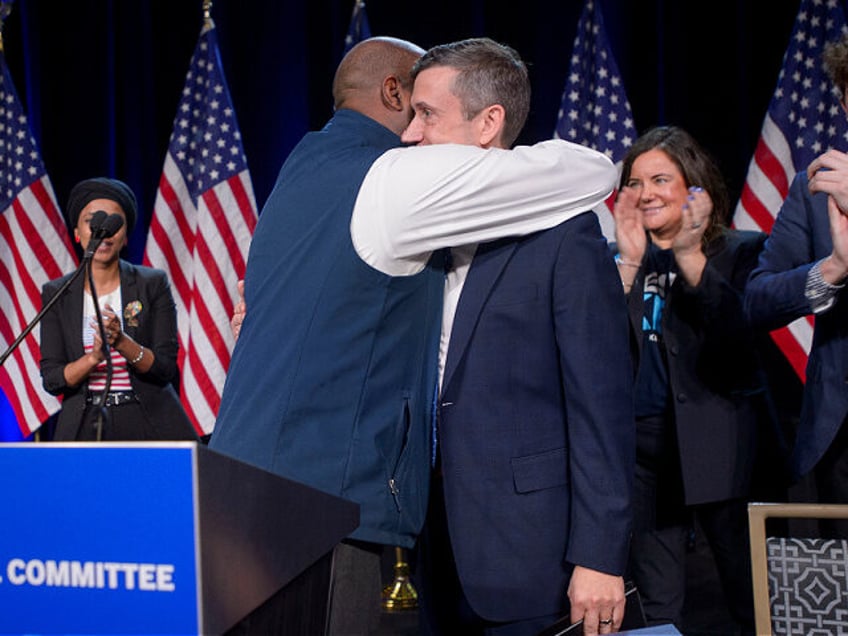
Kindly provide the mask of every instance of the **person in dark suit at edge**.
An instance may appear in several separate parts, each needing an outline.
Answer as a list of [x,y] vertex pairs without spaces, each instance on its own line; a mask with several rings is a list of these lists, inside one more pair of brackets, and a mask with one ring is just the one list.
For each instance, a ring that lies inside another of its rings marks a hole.
[[[844,290],[848,272],[848,154],[842,150],[830,149],[815,159],[794,178],[746,289],[745,312],[752,324],[760,328],[775,329],[805,316],[815,316],[813,339],[807,366],[800,417],[791,458],[791,468],[793,481],[812,474],[818,502],[848,504],[848,345],[848,293]],[[838,41],[826,43],[823,55],[824,67],[838,92],[839,106],[848,113],[848,35],[843,35]],[[848,520],[823,520],[820,525],[825,536],[848,538]]]

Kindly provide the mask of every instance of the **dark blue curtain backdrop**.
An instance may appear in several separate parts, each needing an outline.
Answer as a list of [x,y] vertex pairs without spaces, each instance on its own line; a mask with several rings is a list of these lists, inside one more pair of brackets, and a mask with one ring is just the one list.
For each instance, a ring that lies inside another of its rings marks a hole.
[[[75,0],[17,0],[4,30],[6,56],[61,206],[75,181],[99,174],[125,179],[139,195],[141,216],[130,250],[129,259],[140,262],[160,172],[185,74],[202,25],[201,0]],[[774,87],[798,8],[798,0],[680,2],[673,0],[600,0],[610,38],[640,132],[655,124],[672,123],[687,127],[720,161],[734,195],[738,195]],[[320,127],[331,114],[330,83],[342,49],[354,0],[217,0],[212,8],[223,60],[260,208],[272,188],[279,166],[306,130]],[[529,122],[519,141],[526,144],[552,136],[576,26],[584,0],[526,0],[511,3],[476,0],[432,0],[425,4],[387,0],[367,0],[367,10],[373,34],[403,37],[426,47],[464,37],[486,35],[515,47],[529,64],[534,94]]]

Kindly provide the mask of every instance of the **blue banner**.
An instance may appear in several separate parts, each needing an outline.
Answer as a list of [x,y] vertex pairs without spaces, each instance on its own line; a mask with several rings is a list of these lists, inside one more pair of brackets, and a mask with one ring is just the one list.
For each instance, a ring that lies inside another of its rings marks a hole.
[[0,492],[3,521],[0,525],[0,602],[3,633],[34,634],[101,634],[105,633],[194,634],[199,632],[198,584],[192,448],[115,444],[17,444],[0,446],[0,482],[11,485]]

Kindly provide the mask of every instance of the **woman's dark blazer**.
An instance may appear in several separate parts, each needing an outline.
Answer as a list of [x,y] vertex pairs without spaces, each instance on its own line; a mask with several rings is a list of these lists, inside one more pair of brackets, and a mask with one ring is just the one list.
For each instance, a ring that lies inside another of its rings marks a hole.
[[[671,399],[677,436],[686,504],[692,505],[746,496],[749,490],[756,452],[757,431],[770,428],[762,418],[769,418],[766,383],[757,351],[757,337],[748,326],[743,313],[743,295],[748,276],[755,266],[766,236],[760,232],[728,230],[706,246],[707,263],[699,285],[692,287],[679,274],[672,286],[663,311],[662,330],[665,343]],[[644,304],[642,292],[645,272],[643,261],[628,297],[628,306],[634,350],[641,354]]]
[[[120,266],[122,308],[114,308],[121,312],[125,333],[154,353],[155,361],[147,373],[140,373],[128,365],[131,384],[156,433],[156,440],[196,440],[197,436],[171,383],[177,374],[177,355],[178,349],[176,311],[167,276],[164,271],[132,264],[122,260]],[[83,417],[88,386],[87,380],[77,386],[67,386],[64,376],[64,367],[84,354],[82,333],[84,278],[80,275],[44,317],[41,326],[41,355],[40,368],[44,387],[50,394],[63,396],[63,406],[59,416],[53,441],[74,441]],[[42,304],[46,303],[72,274],[45,283],[42,292]],[[126,308],[136,301],[140,302],[140,311],[128,317]]]

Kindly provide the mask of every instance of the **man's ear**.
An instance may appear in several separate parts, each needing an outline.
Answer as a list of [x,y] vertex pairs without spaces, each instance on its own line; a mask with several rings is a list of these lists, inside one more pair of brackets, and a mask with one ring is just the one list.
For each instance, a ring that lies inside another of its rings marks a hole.
[[403,88],[398,78],[393,75],[389,75],[383,81],[381,88],[381,99],[384,106],[390,110],[400,112],[406,109],[403,97]]
[[496,147],[503,147],[502,143],[503,131],[505,124],[505,109],[499,104],[494,104],[482,110],[477,116],[479,119],[479,138],[480,144],[483,148]]

